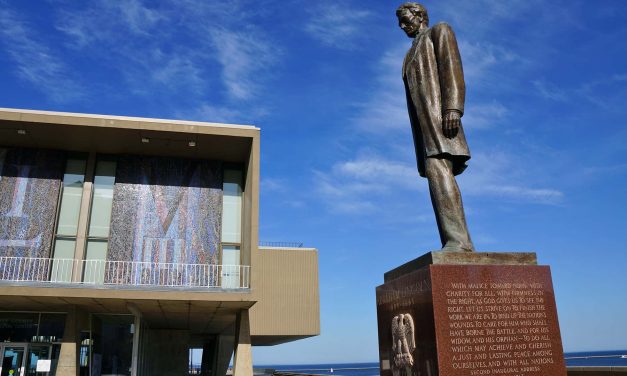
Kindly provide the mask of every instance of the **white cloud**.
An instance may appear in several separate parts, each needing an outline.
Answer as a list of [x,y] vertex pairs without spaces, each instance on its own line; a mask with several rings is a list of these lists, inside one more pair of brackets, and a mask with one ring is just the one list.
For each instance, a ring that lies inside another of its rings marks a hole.
[[573,97],[581,97],[598,106],[605,109],[622,108],[626,92],[624,83],[627,82],[627,74],[615,74],[611,75],[607,75],[603,78],[581,83],[574,88],[564,88],[543,79],[532,82],[539,95],[543,98],[559,102],[565,102],[573,99]]
[[478,88],[485,85],[485,84],[493,74],[496,67],[503,64],[511,64],[514,62],[520,63],[523,59],[515,53],[507,48],[484,41],[478,42],[472,42],[467,39],[460,38],[458,41],[459,45],[460,54],[462,58],[464,72],[464,76],[467,87],[473,87]]
[[481,233],[477,233],[472,235],[472,239],[474,240],[475,244],[479,243],[480,244],[486,244],[491,245],[500,243],[499,242],[499,240],[495,237],[489,234]]
[[533,86],[542,97],[548,99],[555,101],[561,102],[565,102],[568,98],[565,90],[555,85],[544,80],[533,80]]
[[[492,33],[495,25],[500,22],[509,22],[513,19],[518,20],[522,18],[529,19],[537,18],[538,14],[543,12],[537,12],[538,7],[546,5],[537,1],[521,0],[511,0],[507,1],[493,0],[476,0],[472,1],[462,0],[453,0],[440,3],[440,8],[445,15],[437,18],[444,19],[456,28],[464,29],[466,31],[481,36]],[[430,13],[430,18],[436,20],[436,15]]]
[[464,129],[487,129],[492,127],[506,116],[508,112],[507,108],[497,101],[493,101],[490,103],[483,103],[473,104],[467,107],[462,120]]
[[[208,112],[213,108],[221,120],[231,118],[231,108],[243,101],[252,101],[258,99],[265,83],[272,75],[272,69],[279,60],[280,48],[256,26],[254,16],[236,1],[216,3],[192,0],[168,1],[156,5],[138,0],[124,0],[120,2],[98,0],[79,7],[67,8],[59,13],[57,28],[69,37],[71,47],[78,50],[89,49],[89,53],[105,61],[110,61],[113,69],[118,70],[135,93],[168,96],[187,95],[190,106],[202,106],[208,96],[216,97],[222,95],[227,103],[226,108],[218,109],[214,103],[201,111]],[[221,94],[211,82],[216,80],[224,89]]]
[[18,76],[34,85],[36,89],[41,91],[55,101],[64,102],[75,100],[84,96],[84,89],[78,82],[71,78],[70,70],[57,52],[52,49],[37,35],[33,32],[33,28],[20,18],[20,16],[3,5],[0,11],[0,36],[8,54],[17,64]]
[[283,179],[264,177],[262,177],[260,181],[260,187],[263,192],[286,192],[286,181]]
[[596,176],[600,176],[604,177],[608,175],[615,175],[625,173],[627,170],[627,163],[618,163],[620,164],[615,164],[600,166],[595,166],[583,167],[581,171],[584,175],[598,177]]
[[251,125],[255,125],[257,119],[266,116],[267,112],[265,108],[258,106],[249,106],[246,111],[243,111],[235,105],[226,104],[216,105],[203,103],[194,108],[176,112],[177,118],[201,121],[223,123]]
[[202,71],[194,60],[188,56],[182,56],[178,55],[174,56],[158,54],[163,56],[156,58],[164,63],[159,64],[150,71],[151,76],[155,82],[165,85],[171,85],[175,83],[179,85],[185,85],[185,87],[193,91],[200,92],[204,89],[205,81],[203,77]]
[[627,82],[627,74],[621,73],[623,74],[615,74],[611,76],[611,80],[615,82]]
[[81,47],[94,43],[116,41],[123,44],[121,48],[133,38],[142,37],[149,37],[159,29],[160,22],[168,20],[164,13],[144,6],[140,0],[128,0],[112,1],[98,0],[89,3],[86,7],[80,10],[64,10],[60,11],[61,16],[57,24],[57,28],[73,38],[72,42]]
[[625,99],[627,96],[627,91],[625,88],[625,84],[627,81],[627,74],[621,73],[609,75],[601,79],[594,80],[581,84],[574,92],[583,97],[587,100],[606,110],[614,111],[618,109],[620,110],[624,108]]
[[301,209],[306,207],[307,206],[305,202],[306,201],[300,200],[287,199],[281,201],[283,204],[291,208],[297,209]]
[[152,27],[154,27],[157,23],[165,18],[162,14],[155,10],[150,9],[146,7],[138,0],[124,0],[112,2],[108,1],[103,3],[118,9],[124,23],[128,26],[130,30],[136,33],[148,33]]
[[425,191],[427,185],[419,178],[416,166],[406,162],[388,159],[372,153],[366,153],[354,159],[337,162],[329,172],[314,171],[316,190],[334,211],[352,214],[353,213],[381,211],[383,208],[373,202],[381,202],[381,197],[389,196],[395,192],[404,191]]
[[240,116],[238,111],[222,106],[214,106],[207,104],[202,104],[190,114],[179,114],[179,117],[193,119],[210,122],[227,123],[233,122]]
[[89,54],[105,62],[110,62],[109,66],[120,73],[134,93],[152,95],[158,94],[172,95],[180,91],[195,95],[202,93],[208,87],[203,64],[204,56],[197,51],[173,42],[173,36],[180,31],[179,25],[170,16],[171,9],[151,9],[138,0],[109,1],[99,0],[87,3],[81,8],[67,8],[59,11],[56,27],[68,37],[67,45],[74,50],[81,51],[88,50]]
[[505,152],[486,152],[474,154],[471,160],[469,170],[459,177],[462,194],[481,196],[503,197],[513,200],[541,204],[557,204],[563,200],[564,194],[557,189],[544,187],[534,187],[532,181],[521,165],[522,161],[514,161]]
[[191,37],[196,39],[200,45],[203,59],[216,61],[220,65],[221,75],[221,81],[228,99],[233,103],[251,102],[258,101],[265,88],[267,81],[273,77],[274,69],[281,59],[282,50],[277,41],[270,37],[261,27],[256,24],[258,13],[247,4],[239,1],[209,2],[201,0],[186,0],[178,2],[173,2],[175,11],[181,14]]
[[[399,204],[398,197],[408,193],[415,197],[416,192],[424,196],[421,200],[428,200],[428,187],[426,179],[420,178],[413,161],[405,161],[387,158],[371,153],[365,153],[354,159],[336,162],[328,172],[314,171],[314,179],[318,193],[332,211],[347,214],[384,213],[389,206]],[[476,154],[471,161],[469,171],[458,177],[463,195],[505,199],[511,202],[519,202],[551,205],[560,203],[565,196],[562,192],[554,188],[534,186],[522,167],[515,165],[515,161],[502,152]],[[431,215],[420,214],[430,220]]]
[[368,213],[376,212],[378,210],[377,206],[373,203],[369,201],[361,201],[354,200],[350,201],[338,201],[333,203],[331,207],[333,211],[348,214],[362,215]]
[[398,44],[398,45],[386,51],[376,65],[374,75],[374,87],[371,95],[362,103],[357,104],[359,112],[353,119],[354,124],[361,130],[376,133],[385,133],[391,130],[398,130],[409,129],[410,125],[407,110],[404,85],[402,79],[402,62],[409,46],[408,42]]
[[347,50],[351,50],[356,48],[355,39],[361,37],[367,22],[371,16],[371,12],[359,8],[351,5],[347,1],[331,2],[326,1],[310,9],[310,20],[305,24],[304,29],[308,34],[322,43],[327,46]]
[[374,155],[366,155],[356,159],[337,163],[333,166],[332,171],[334,176],[357,182],[360,187],[365,191],[378,191],[382,189],[395,189],[400,187],[408,189],[415,189],[419,186],[416,182],[418,175],[415,165],[387,159]]
[[217,58],[221,65],[223,81],[228,93],[232,98],[245,100],[255,97],[259,90],[259,74],[267,73],[267,68],[271,66],[277,61],[277,57],[280,53],[279,49],[264,41],[259,32],[254,33],[234,31],[221,28],[214,28],[209,31],[212,41],[217,53]]
[[[563,192],[553,189],[537,189],[513,185],[498,185],[491,184],[481,187],[483,194],[489,194],[497,196],[501,196],[543,204],[554,204],[559,203],[563,197]],[[473,192],[477,193],[477,191],[470,191]]]

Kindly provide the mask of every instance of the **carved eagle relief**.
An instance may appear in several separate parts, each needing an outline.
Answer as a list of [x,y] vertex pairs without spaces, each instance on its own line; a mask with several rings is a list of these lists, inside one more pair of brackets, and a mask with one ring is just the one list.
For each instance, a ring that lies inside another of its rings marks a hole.
[[412,354],[416,347],[415,344],[415,337],[414,322],[412,317],[409,313],[395,315],[392,320],[392,336],[393,342],[392,346],[393,356],[393,368],[402,369],[413,366],[414,362]]

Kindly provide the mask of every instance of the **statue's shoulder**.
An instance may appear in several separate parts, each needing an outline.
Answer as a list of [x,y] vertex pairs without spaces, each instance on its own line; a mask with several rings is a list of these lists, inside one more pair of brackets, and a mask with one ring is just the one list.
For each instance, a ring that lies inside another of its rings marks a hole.
[[441,23],[438,23],[432,27],[431,28],[431,32],[434,33],[453,33],[453,29],[452,28],[448,23],[444,22],[439,22]]

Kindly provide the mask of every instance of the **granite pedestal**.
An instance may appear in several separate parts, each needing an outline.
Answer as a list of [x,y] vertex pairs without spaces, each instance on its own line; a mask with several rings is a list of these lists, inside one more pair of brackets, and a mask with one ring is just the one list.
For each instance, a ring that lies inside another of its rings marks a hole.
[[471,253],[431,252],[385,274],[384,284],[376,288],[381,376],[475,376],[479,375],[534,376],[566,376],[566,371],[549,266],[538,266],[535,253]]

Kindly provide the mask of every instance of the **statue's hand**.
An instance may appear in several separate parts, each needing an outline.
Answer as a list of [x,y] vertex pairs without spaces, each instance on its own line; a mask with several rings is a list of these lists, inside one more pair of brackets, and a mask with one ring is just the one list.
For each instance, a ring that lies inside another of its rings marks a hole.
[[457,134],[461,125],[461,113],[456,110],[448,110],[444,115],[442,123],[442,128],[444,136],[448,138],[454,138]]

